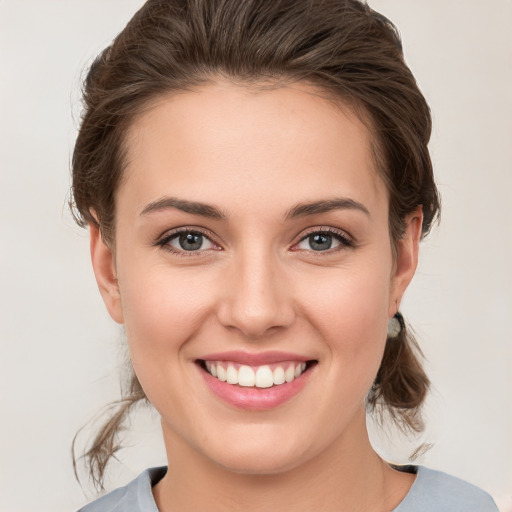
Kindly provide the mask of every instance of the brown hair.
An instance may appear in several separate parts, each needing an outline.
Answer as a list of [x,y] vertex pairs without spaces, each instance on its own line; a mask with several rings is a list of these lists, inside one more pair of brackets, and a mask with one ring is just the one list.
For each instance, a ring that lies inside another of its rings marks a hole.
[[[71,208],[80,226],[98,224],[105,242],[113,244],[115,239],[115,192],[122,175],[125,154],[124,137],[131,122],[155,99],[166,93],[188,89],[223,78],[241,85],[280,84],[307,81],[352,107],[366,120],[372,133],[375,160],[389,190],[390,202],[389,223],[392,240],[399,240],[404,232],[404,217],[421,205],[423,210],[423,236],[429,231],[440,207],[427,145],[431,134],[431,120],[429,108],[404,60],[399,32],[390,21],[359,0],[148,0],[126,27],[92,64],[85,82],[83,116],[72,160],[73,181]],[[422,429],[420,409],[430,384],[422,368],[419,348],[405,328],[398,339],[388,340],[381,366],[367,401],[369,411],[384,406],[399,424],[417,431]],[[101,486],[107,462],[117,449],[116,435],[131,407],[145,396],[134,374],[129,391],[119,403],[120,407],[104,426],[85,455],[95,482]]]

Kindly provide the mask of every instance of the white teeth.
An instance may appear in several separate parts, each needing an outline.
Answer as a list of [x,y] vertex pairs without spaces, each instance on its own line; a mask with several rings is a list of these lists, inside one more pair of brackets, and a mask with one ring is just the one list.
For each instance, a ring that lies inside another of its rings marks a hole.
[[243,365],[239,368],[238,377],[238,382],[240,386],[249,387],[255,387],[255,374],[251,367]]
[[230,384],[238,384],[238,372],[234,366],[230,365],[229,365],[227,369],[226,376],[227,377],[226,381]]
[[273,386],[273,374],[271,369],[267,366],[262,366],[258,368],[256,374],[255,383],[256,387],[261,388],[268,388]]
[[244,387],[270,388],[275,385],[280,385],[291,382],[305,371],[306,367],[306,362],[294,363],[285,363],[282,365],[272,365],[274,370],[268,365],[264,365],[257,367],[253,367],[246,365],[238,365],[234,363],[205,361],[205,367],[210,374],[223,382]]
[[286,369],[285,374],[285,379],[287,383],[288,383],[294,380],[295,376],[295,370],[294,366],[290,366]]
[[273,375],[273,382],[275,385],[279,385],[284,383],[285,381],[285,373],[283,368],[282,367],[278,367],[274,370]]
[[219,364],[216,366],[217,376],[217,377],[220,381],[225,382],[227,379],[226,372],[224,368]]

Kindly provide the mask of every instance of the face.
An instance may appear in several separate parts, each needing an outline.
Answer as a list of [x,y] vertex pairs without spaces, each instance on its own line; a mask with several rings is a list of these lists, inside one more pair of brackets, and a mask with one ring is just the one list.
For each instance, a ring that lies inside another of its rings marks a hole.
[[326,453],[354,450],[365,436],[365,397],[378,371],[385,344],[388,318],[392,316],[415,269],[421,216],[419,211],[406,219],[407,232],[394,257],[388,231],[388,194],[374,166],[368,130],[349,109],[337,107],[307,86],[258,91],[222,83],[162,98],[153,108],[135,121],[127,137],[128,157],[124,178],[116,195],[116,234],[114,256],[92,228],[92,258],[99,286],[113,319],[124,324],[134,369],[150,401],[161,414],[166,443],[237,472],[272,473],[289,470]]

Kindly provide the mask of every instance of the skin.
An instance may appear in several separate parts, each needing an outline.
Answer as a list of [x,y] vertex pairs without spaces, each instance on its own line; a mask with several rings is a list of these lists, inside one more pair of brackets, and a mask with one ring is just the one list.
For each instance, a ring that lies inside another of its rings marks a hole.
[[[134,369],[147,395],[160,414],[169,463],[168,473],[153,490],[159,510],[232,510],[243,506],[247,510],[278,509],[340,511],[388,511],[402,501],[415,476],[394,471],[375,454],[368,439],[365,421],[365,397],[378,371],[385,344],[388,319],[394,315],[416,268],[422,217],[420,208],[406,218],[406,231],[394,254],[388,228],[388,193],[373,161],[368,130],[349,108],[338,108],[306,84],[261,91],[221,82],[188,92],[163,97],[133,123],[127,137],[128,155],[124,178],[116,194],[116,237],[114,246],[105,244],[95,226],[91,226],[91,256],[99,288],[113,320],[124,324]],[[238,349],[254,353],[277,349],[317,360],[303,389],[294,398],[271,410],[249,411],[230,406],[213,395],[204,383],[196,360],[206,353]],[[168,197],[209,204],[224,214],[221,219],[169,207],[157,208],[154,203]],[[159,245],[166,235],[183,226],[208,235],[200,251],[182,251],[176,238]],[[349,199],[364,208],[343,207],[305,215],[286,216],[297,205],[340,198]],[[344,236],[350,243],[334,239],[331,250],[314,251],[308,235],[328,229]]]

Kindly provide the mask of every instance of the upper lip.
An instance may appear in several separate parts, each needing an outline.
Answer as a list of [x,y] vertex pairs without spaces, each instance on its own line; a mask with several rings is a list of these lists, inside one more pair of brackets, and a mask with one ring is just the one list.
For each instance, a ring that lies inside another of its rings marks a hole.
[[252,353],[241,351],[226,351],[224,352],[213,353],[202,356],[200,359],[207,361],[228,361],[250,366],[258,366],[268,364],[290,361],[304,362],[311,361],[313,358],[288,352],[278,351],[270,351],[258,353]]

